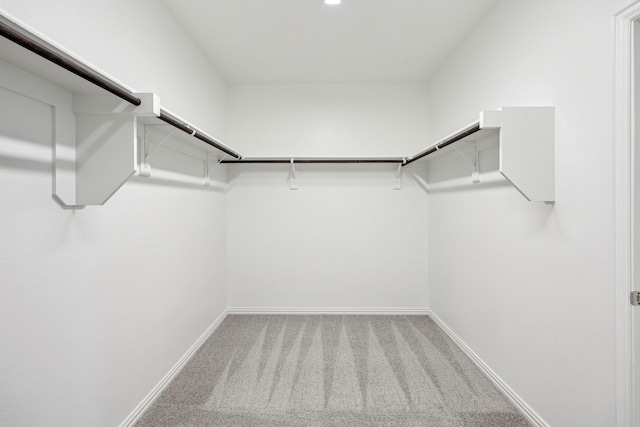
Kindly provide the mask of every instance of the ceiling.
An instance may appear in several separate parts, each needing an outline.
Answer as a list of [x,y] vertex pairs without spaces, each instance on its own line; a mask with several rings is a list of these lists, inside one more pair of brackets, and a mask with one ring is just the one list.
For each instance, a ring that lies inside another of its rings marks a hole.
[[323,4],[323,0],[163,0],[169,10],[228,82],[255,83],[411,83],[426,82],[446,58],[486,14],[498,0],[342,0],[342,5],[330,6]]

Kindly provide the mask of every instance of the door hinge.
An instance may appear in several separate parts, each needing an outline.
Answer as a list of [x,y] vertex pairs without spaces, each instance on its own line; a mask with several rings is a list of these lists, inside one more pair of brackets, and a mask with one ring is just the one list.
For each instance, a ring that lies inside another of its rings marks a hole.
[[631,304],[636,306],[640,306],[640,291],[635,291],[631,293]]

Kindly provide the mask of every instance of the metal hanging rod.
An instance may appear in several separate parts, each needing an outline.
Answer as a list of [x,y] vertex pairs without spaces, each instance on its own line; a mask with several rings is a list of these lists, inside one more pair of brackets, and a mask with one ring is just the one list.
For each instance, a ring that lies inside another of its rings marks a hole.
[[[425,150],[409,158],[294,158],[293,161],[297,164],[317,164],[340,163],[344,164],[365,163],[392,163],[404,166],[438,151],[481,130],[480,122],[474,122],[465,128],[446,138]],[[224,160],[220,163],[237,164],[291,164],[292,158],[243,158],[235,160]]]
[[232,150],[210,136],[192,126],[166,110],[161,108],[159,119],[192,136],[198,139],[236,159],[240,159],[241,155]]
[[39,37],[5,18],[0,15],[0,35],[13,42],[50,61],[126,101],[137,106],[141,105],[142,101],[133,93],[119,84],[103,76],[88,66],[45,41]]
[[234,164],[289,164],[292,160],[296,164],[345,164],[368,163],[385,163],[402,164],[406,162],[406,159],[402,158],[297,158],[245,158],[234,160],[231,159],[222,161],[221,163]]
[[475,122],[458,132],[446,138],[438,143],[423,151],[408,159],[404,165],[405,166],[413,162],[431,154],[468,136],[480,131],[480,122]]

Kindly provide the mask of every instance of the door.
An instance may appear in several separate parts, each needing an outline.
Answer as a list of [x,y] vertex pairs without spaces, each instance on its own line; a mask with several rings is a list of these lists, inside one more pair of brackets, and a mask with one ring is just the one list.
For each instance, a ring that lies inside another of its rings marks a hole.
[[[633,21],[632,47],[632,88],[633,94],[632,98],[633,124],[633,163],[632,172],[633,176],[632,189],[633,198],[632,205],[633,209],[632,220],[632,279],[631,283],[632,291],[640,291],[640,20]],[[640,427],[640,305],[634,305],[631,309],[632,350],[631,365],[633,389],[632,396],[633,427]]]

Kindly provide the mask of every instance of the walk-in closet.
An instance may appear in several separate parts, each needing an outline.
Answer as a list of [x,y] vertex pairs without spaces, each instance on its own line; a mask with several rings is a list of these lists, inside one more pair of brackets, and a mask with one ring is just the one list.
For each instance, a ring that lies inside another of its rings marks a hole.
[[640,281],[635,278],[640,165],[636,141],[640,2],[627,0],[577,2],[570,0],[112,0],[0,1],[0,426],[247,426],[640,427]]

